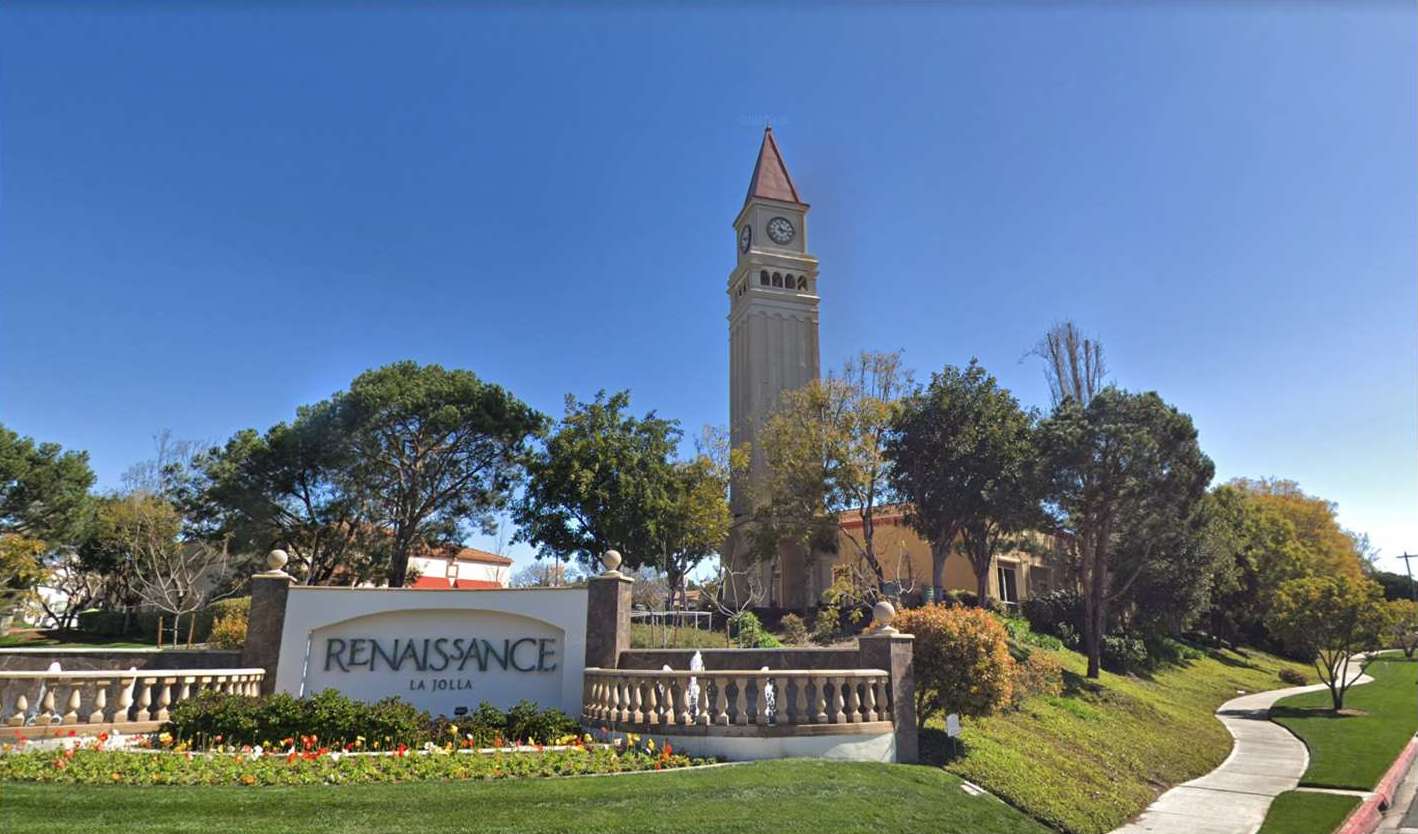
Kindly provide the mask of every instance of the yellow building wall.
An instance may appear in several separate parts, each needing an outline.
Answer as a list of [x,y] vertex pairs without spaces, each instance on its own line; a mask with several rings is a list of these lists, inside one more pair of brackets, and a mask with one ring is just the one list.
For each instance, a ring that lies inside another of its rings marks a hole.
[[[875,522],[874,547],[887,579],[900,583],[903,589],[920,592],[932,584],[932,560],[929,544],[906,524],[900,513],[889,513]],[[1015,568],[1017,602],[1024,602],[1032,594],[1044,593],[1051,588],[1051,572],[1041,557],[1020,551],[1015,551],[997,556],[991,567],[987,583],[988,595],[996,600],[1002,597],[996,568],[1002,566]],[[833,567],[855,566],[864,573],[870,573],[860,555],[861,529],[849,520],[839,532],[838,551],[835,557],[826,557]],[[945,591],[976,591],[977,583],[973,568],[966,557],[953,550],[946,560],[943,581]],[[832,577],[828,574],[822,578],[829,584]]]

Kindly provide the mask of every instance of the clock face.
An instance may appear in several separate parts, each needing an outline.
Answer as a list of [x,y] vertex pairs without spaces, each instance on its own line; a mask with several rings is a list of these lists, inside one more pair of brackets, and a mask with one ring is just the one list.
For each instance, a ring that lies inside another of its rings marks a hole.
[[766,229],[769,237],[777,244],[784,245],[790,242],[795,237],[795,229],[793,225],[786,217],[774,217],[768,222]]
[[750,247],[752,234],[750,225],[746,224],[740,229],[739,236],[739,246],[742,252],[747,252]]

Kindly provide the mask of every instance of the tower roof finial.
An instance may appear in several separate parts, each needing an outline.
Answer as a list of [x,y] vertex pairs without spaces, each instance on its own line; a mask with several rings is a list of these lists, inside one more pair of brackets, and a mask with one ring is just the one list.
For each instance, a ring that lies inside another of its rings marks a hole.
[[770,124],[766,120],[762,142],[745,202],[754,199],[755,197],[802,204],[801,200],[780,153]]

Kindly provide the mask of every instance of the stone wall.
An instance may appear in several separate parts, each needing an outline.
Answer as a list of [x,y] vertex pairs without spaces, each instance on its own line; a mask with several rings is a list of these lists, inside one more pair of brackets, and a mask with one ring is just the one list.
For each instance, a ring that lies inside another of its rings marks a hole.
[[0,671],[46,671],[53,662],[58,662],[64,671],[87,671],[126,670],[130,668],[159,670],[178,669],[219,669],[240,667],[241,652],[235,651],[201,650],[105,649],[0,649]]

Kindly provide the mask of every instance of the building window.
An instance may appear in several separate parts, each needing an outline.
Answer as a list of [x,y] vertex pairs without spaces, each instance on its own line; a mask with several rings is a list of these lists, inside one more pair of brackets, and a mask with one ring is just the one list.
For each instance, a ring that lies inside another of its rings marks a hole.
[[783,286],[782,277],[781,273],[774,272],[772,278],[772,286],[781,288]]
[[769,273],[765,270],[760,272],[760,281],[762,286],[768,286],[770,282]]
[[800,291],[806,291],[807,287],[807,282],[805,276],[800,275],[797,279],[797,289]]
[[1000,600],[1008,606],[1017,605],[1018,601],[1016,570],[1013,566],[1007,567],[1000,565],[997,569],[998,591]]

